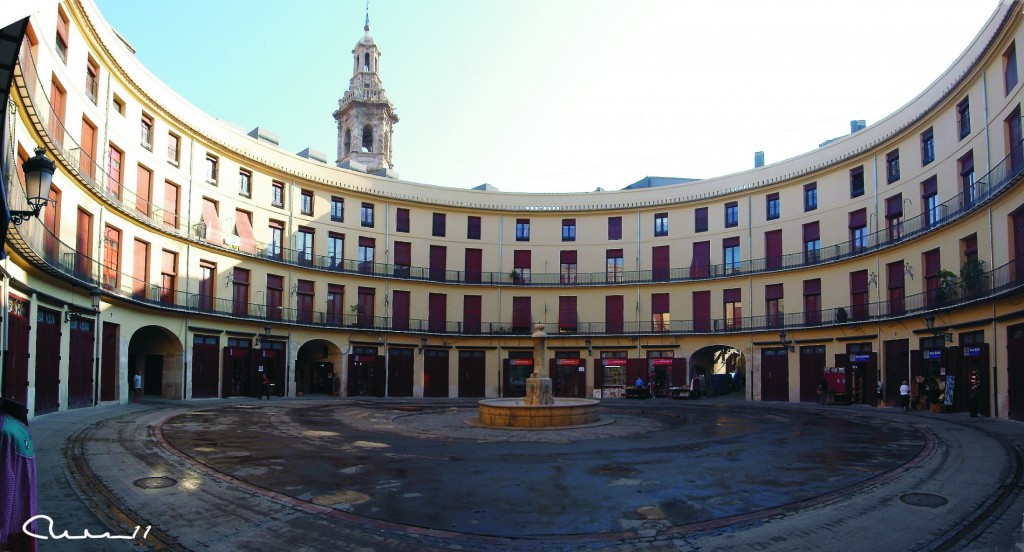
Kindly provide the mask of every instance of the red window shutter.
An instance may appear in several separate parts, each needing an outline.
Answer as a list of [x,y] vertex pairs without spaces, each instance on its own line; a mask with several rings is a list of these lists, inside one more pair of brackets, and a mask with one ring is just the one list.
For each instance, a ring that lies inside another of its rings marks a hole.
[[366,247],[375,248],[375,238],[364,237],[360,236],[357,244],[361,247]]
[[692,295],[692,304],[694,327],[694,331],[710,331],[711,327],[711,291],[695,291]]
[[392,328],[396,330],[405,330],[409,329],[410,315],[410,291],[395,290],[393,293],[392,318]]
[[482,273],[482,249],[469,248],[465,250],[465,280],[468,282],[480,282]]
[[783,284],[774,284],[772,285],[766,285],[765,290],[765,299],[770,300],[783,299]]
[[773,230],[765,233],[766,263],[766,268],[771,269],[777,269],[782,267],[782,230]]
[[463,331],[467,333],[481,333],[482,319],[481,313],[482,309],[482,297],[478,295],[468,295],[464,297],[463,322]]
[[624,296],[619,295],[613,296],[606,296],[605,307],[605,313],[606,333],[612,334],[617,333],[622,333],[624,330]]
[[623,249],[607,249],[606,252],[606,259],[617,259],[623,257]]
[[314,282],[306,280],[297,280],[297,293],[302,294],[314,294]]
[[133,275],[134,279],[132,288],[134,293],[139,294],[145,294],[149,276],[148,274],[149,256],[149,244],[139,240],[135,240],[134,245],[133,268]]
[[731,288],[723,290],[723,302],[728,303],[736,303],[741,302],[742,291],[741,288]]
[[446,269],[447,248],[443,246],[430,245],[430,279],[442,281],[446,279]]
[[428,324],[430,332],[442,332],[446,331],[447,313],[447,298],[446,294],[430,293],[428,301],[429,303],[429,320]]
[[481,217],[471,216],[468,219],[468,224],[467,237],[470,239],[479,239],[481,235]]
[[867,221],[866,209],[861,209],[849,213],[849,228],[857,228],[865,226]]
[[149,216],[150,210],[150,201],[152,178],[152,172],[140,165],[137,168],[136,205],[136,211],[145,216]]
[[666,293],[656,293],[651,295],[652,314],[662,314],[669,313],[670,299],[670,294]]
[[889,289],[901,288],[905,287],[905,276],[904,261],[897,261],[892,263],[887,264],[887,284]]
[[903,201],[901,192],[895,195],[886,199],[886,218],[898,218],[903,216]]
[[410,213],[409,209],[401,208],[396,209],[396,231],[401,232],[408,232],[410,224]]
[[867,270],[860,270],[862,271],[850,272],[850,279],[851,293],[866,293],[868,290],[868,275]]
[[819,224],[816,220],[815,222],[807,223],[803,225],[803,241],[805,242],[818,240],[820,239]]
[[977,238],[976,233],[964,239],[964,251],[963,253],[965,257],[970,257],[976,255],[978,251]]
[[519,269],[527,269],[531,268],[531,250],[514,250],[514,268]]
[[926,198],[937,194],[937,177],[933,176],[927,180],[922,183],[922,197]]
[[708,207],[703,207],[701,208],[697,208],[695,212],[695,224],[696,228],[701,229],[708,229]]
[[577,297],[573,296],[559,296],[559,331],[576,331],[577,327]]
[[512,322],[513,328],[530,330],[531,316],[531,297],[513,297],[513,318]]
[[608,222],[608,240],[618,240],[622,238],[622,217],[609,217]]
[[179,195],[179,188],[172,183],[165,181],[163,209],[163,221],[166,226],[175,228],[179,225],[177,215]]
[[573,250],[569,251],[560,251],[560,260],[561,264],[577,264],[577,251]]
[[804,280],[804,295],[821,295],[821,279],[812,279],[810,280]]
[[394,262],[396,265],[411,266],[411,242],[395,242],[394,244],[395,255],[394,256]]
[[691,277],[705,277],[709,275],[710,269],[710,241],[703,241],[693,243],[693,255],[690,268],[690,273]]
[[668,280],[670,275],[670,246],[666,245],[664,246],[657,246],[652,248],[652,279],[656,281],[661,281]]
[[206,225],[206,240],[214,244],[220,244],[222,241],[222,234],[220,224],[219,215],[216,202],[208,198],[203,197],[202,218]]
[[740,237],[731,237],[723,239],[723,248],[738,247],[740,244]]
[[255,247],[256,243],[254,235],[254,231],[251,222],[251,214],[244,211],[236,210],[236,231],[238,234],[240,242],[240,249],[245,252],[251,253],[255,253]]
[[930,277],[937,276],[941,269],[940,262],[940,249],[934,249],[924,253],[924,271],[926,277]]

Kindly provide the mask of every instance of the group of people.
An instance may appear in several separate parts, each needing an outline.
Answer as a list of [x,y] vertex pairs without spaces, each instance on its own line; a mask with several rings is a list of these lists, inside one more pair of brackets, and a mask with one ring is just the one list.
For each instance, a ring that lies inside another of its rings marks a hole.
[[[691,380],[689,389],[691,398],[703,398],[705,395],[705,379],[703,375],[698,373]],[[655,382],[653,378],[646,384],[642,376],[638,376],[635,383],[635,387],[638,394],[648,393],[649,398],[655,398]]]

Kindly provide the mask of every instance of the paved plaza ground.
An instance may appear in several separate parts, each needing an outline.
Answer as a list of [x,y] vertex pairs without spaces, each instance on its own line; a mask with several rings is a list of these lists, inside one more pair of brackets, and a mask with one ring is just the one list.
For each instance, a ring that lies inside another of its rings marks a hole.
[[465,423],[477,413],[470,399],[342,399],[326,397],[270,400],[148,401],[141,405],[109,406],[43,416],[30,422],[39,456],[40,512],[52,518],[55,533],[128,535],[141,526],[137,539],[40,540],[39,551],[152,549],[178,550],[786,550],[1023,550],[1024,424],[963,414],[903,413],[891,408],[750,402],[734,395],[693,401],[615,399],[602,401],[601,416],[611,424],[577,429],[540,431],[484,429]]

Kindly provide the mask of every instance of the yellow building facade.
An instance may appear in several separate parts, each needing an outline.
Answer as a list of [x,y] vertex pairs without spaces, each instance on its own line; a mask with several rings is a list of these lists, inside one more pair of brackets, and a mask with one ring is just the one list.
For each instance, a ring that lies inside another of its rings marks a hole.
[[[260,128],[247,135],[196,109],[145,70],[89,0],[34,1],[10,92],[3,172],[12,210],[26,205],[20,165],[38,145],[58,164],[50,203],[39,218],[11,227],[3,266],[3,395],[26,403],[33,414],[128,401],[131,376],[142,373],[145,394],[176,399],[255,396],[265,373],[279,395],[426,397],[519,397],[532,366],[533,326],[544,323],[556,396],[622,397],[637,378],[655,382],[656,395],[670,397],[703,375],[710,393],[742,393],[748,400],[817,401],[819,383],[826,379],[837,401],[895,405],[901,382],[910,381],[916,404],[966,412],[975,400],[982,414],[1024,420],[1024,190],[1019,183],[1024,167],[1016,39],[1024,39],[1020,2],[1002,2],[971,45],[932,86],[888,118],[809,153],[752,171],[681,184],[581,194],[526,194],[454,189],[402,181],[391,172],[390,132],[397,121],[385,96],[359,93],[339,103],[338,167],[310,152],[286,153]],[[354,49],[353,86],[376,79],[378,54],[368,32]],[[386,124],[373,127],[352,102],[384,108]]]

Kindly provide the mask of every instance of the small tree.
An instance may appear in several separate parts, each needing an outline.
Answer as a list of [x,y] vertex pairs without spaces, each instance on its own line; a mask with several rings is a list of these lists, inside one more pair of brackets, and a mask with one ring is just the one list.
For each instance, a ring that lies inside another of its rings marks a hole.
[[955,298],[957,294],[956,290],[959,280],[956,274],[946,269],[943,269],[938,272],[938,286],[935,291],[934,300],[937,305],[942,305]]
[[981,290],[984,283],[985,269],[984,271],[985,262],[980,260],[975,256],[970,256],[960,269],[960,278],[965,291],[972,294]]

